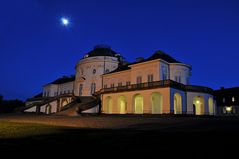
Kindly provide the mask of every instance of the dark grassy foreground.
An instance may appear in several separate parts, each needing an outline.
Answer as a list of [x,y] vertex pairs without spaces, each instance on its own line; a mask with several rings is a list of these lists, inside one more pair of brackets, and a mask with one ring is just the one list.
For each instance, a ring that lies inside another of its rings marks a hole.
[[[151,129],[154,127],[158,127],[157,123],[149,123],[126,128],[118,129],[98,129],[76,128],[53,126],[49,126],[37,124],[15,123],[3,121],[0,121],[0,152],[12,151],[30,152],[37,151],[46,152],[50,151],[57,152],[58,155],[62,153],[76,154],[79,156],[83,156],[87,154],[93,156],[97,155],[102,156],[109,156],[110,152],[119,157],[127,155],[145,157],[156,157],[160,155],[173,156],[183,156],[189,158],[221,157],[223,156],[228,157],[235,154],[237,156],[239,148],[239,117],[219,118],[205,118],[199,122],[194,122],[198,119],[186,120],[184,124],[179,124],[175,126],[162,129]],[[176,120],[182,120],[179,116]]]

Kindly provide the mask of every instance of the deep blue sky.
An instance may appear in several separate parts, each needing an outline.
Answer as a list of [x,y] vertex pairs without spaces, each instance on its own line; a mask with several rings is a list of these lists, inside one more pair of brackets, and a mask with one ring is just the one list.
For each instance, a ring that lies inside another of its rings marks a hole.
[[[239,86],[239,69],[238,65],[239,57],[239,0],[121,0],[0,0],[0,92],[5,98],[10,99],[16,98],[25,99],[41,92],[42,86],[43,85],[63,75],[70,75],[75,73],[74,67],[76,63],[85,53],[89,51],[97,44],[108,44],[116,51],[125,56],[128,61],[133,61],[138,56],[147,57],[157,50],[162,50],[181,61],[193,66],[191,83],[197,85],[205,85],[217,90],[222,86],[228,87]],[[59,23],[62,16],[70,17],[71,25],[66,28]]]

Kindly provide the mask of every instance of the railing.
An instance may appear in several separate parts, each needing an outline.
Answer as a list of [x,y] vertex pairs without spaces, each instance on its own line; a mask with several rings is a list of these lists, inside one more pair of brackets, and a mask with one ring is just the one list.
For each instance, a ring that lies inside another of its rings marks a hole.
[[160,80],[162,81],[149,82],[145,83],[135,84],[124,86],[115,87],[109,88],[105,88],[100,90],[99,93],[104,93],[119,92],[128,91],[141,90],[155,88],[162,88],[169,87],[179,89],[185,91],[193,92],[197,92],[208,93],[213,94],[213,90],[211,88],[200,86],[185,85],[171,80]]
[[39,107],[40,106],[44,105],[48,103],[50,103],[54,101],[60,99],[58,98],[70,97],[75,98],[75,96],[71,93],[67,94],[64,94],[52,97],[43,97],[41,102],[35,102],[26,106],[23,108],[22,107],[22,111],[23,111],[32,107],[35,106]]

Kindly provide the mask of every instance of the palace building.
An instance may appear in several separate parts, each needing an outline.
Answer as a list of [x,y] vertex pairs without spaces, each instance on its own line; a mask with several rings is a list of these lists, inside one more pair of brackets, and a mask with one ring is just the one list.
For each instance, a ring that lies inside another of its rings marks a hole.
[[76,74],[69,77],[65,76],[43,86],[43,90],[42,94],[28,100],[24,112],[33,112],[50,114],[69,115],[77,115],[81,113],[93,113],[116,114],[184,114],[207,115],[215,115],[215,103],[212,89],[207,87],[190,85],[191,70],[191,66],[178,61],[169,55],[161,51],[157,51],[152,55],[146,59],[142,58],[138,58],[135,62],[129,63],[125,62],[120,54],[117,53],[107,46],[99,45],[85,55],[76,65]]

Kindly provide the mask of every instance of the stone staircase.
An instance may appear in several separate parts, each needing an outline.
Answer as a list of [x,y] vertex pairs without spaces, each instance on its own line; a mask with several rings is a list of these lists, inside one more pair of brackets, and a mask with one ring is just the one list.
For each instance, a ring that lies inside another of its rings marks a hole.
[[[55,115],[72,116],[77,116],[81,114],[85,111],[100,105],[100,99],[98,97],[92,96],[80,96],[82,97],[78,97],[73,101],[65,106],[64,107],[60,112],[55,113]],[[101,112],[96,112],[99,113]]]

